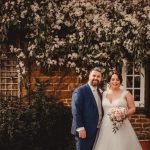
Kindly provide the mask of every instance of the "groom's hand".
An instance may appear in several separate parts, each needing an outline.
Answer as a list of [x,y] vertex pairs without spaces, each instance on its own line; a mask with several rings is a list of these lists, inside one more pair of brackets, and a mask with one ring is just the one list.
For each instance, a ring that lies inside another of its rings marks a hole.
[[79,137],[82,138],[86,138],[86,131],[85,130],[81,130],[80,132],[79,130]]

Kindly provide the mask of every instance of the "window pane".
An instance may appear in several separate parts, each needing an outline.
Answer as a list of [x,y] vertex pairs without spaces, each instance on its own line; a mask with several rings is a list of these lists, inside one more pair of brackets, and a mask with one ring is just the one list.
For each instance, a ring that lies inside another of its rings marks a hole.
[[126,82],[127,88],[129,88],[133,87],[133,77],[131,76],[127,76],[127,81],[126,79],[127,84]]
[[15,89],[19,88],[18,87],[17,83],[16,85],[14,84],[12,88]]
[[130,62],[128,63],[127,64],[123,66],[123,75],[124,79],[123,82],[126,87],[126,89],[130,91],[134,97],[136,107],[139,107],[139,104],[142,103],[145,105],[144,98],[144,96],[145,92],[144,94],[145,89],[144,91],[145,85],[144,87],[145,82],[144,77],[145,74],[144,69],[140,64],[137,64],[131,63]]
[[1,91],[1,94],[4,95],[5,95],[6,91]]
[[7,78],[6,82],[8,83],[12,83],[12,79],[11,78]]
[[134,97],[135,101],[140,101],[140,89],[136,89],[134,92]]
[[18,91],[13,91],[12,96],[16,96],[18,93]]
[[12,92],[7,90],[6,93],[7,96],[12,96],[11,92],[12,94]]
[[1,83],[6,83],[6,79],[2,78],[1,81]]
[[127,75],[132,75],[133,73],[133,63],[128,63],[127,66]]
[[6,72],[5,74],[4,70],[0,70],[4,72],[1,73],[1,75],[2,77],[6,75]]
[[1,84],[1,89],[5,89],[5,84]]
[[140,88],[140,76],[136,76],[134,79],[134,87],[136,88]]

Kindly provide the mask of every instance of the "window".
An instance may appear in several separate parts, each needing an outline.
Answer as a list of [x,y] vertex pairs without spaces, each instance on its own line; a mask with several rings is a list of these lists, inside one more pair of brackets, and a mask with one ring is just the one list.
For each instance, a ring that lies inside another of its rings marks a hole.
[[0,59],[0,96],[3,98],[9,97],[12,98],[18,96],[16,97],[20,97],[20,87],[19,82],[20,84],[20,79],[17,72],[16,66],[16,62],[17,61],[6,58],[3,58],[5,59]]
[[133,94],[135,102],[135,105],[138,107],[145,107],[144,96],[144,86],[145,88],[144,77],[145,73],[144,72],[144,68],[143,68],[140,66],[135,66],[135,64],[133,63],[128,63],[124,66],[123,67],[123,71],[122,69],[123,77],[123,86]]

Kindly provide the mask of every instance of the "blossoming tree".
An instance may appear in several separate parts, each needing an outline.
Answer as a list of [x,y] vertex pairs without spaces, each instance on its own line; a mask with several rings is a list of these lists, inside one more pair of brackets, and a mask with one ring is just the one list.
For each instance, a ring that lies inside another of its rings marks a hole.
[[21,73],[25,75],[25,67],[28,60],[35,62],[39,66],[48,73],[55,66],[59,67],[72,68],[81,76],[86,76],[88,71],[91,67],[98,66],[102,67],[104,72],[106,72],[114,67],[118,64],[122,64],[128,61],[133,61],[136,63],[145,63],[147,57],[147,53],[150,49],[150,4],[149,0],[92,0],[19,0],[7,0],[0,2],[2,6],[0,16],[1,21],[0,24],[0,32],[1,46],[5,43],[9,43],[8,32],[12,29],[23,34],[23,38],[25,45],[23,48],[21,46],[17,47],[14,45],[9,44],[9,49],[11,53],[14,53],[18,61],[18,68],[21,69]]

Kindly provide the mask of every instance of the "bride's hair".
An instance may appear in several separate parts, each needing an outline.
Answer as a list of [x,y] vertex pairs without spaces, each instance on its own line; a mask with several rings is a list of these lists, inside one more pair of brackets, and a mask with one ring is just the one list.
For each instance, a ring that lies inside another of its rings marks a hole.
[[117,75],[119,80],[120,80],[120,83],[122,83],[122,79],[123,81],[122,76],[119,72],[118,73],[115,69],[115,71],[111,71],[108,76],[107,78],[107,82],[110,82],[112,75],[116,74]]

